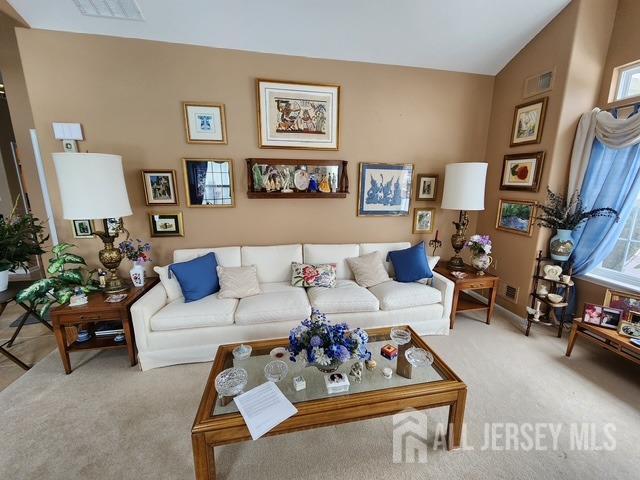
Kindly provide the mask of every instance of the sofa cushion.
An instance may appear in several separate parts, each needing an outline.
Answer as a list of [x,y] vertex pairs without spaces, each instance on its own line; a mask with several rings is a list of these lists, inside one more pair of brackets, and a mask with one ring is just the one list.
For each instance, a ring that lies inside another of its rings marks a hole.
[[242,266],[256,265],[259,283],[289,282],[291,277],[291,262],[303,263],[301,244],[295,244],[293,245],[257,246],[246,246],[241,248],[241,257]]
[[292,272],[291,277],[291,285],[297,287],[316,287],[333,288],[336,284],[336,264],[323,264],[315,265],[292,262],[291,267]]
[[[396,242],[394,243],[366,243],[360,244],[360,255],[366,254],[375,251],[379,251],[382,253],[385,267],[391,277],[395,277],[395,272],[393,268],[393,264],[388,260],[388,252],[405,249],[412,247],[409,242]],[[430,270],[434,269],[440,259],[440,256],[431,256],[427,255],[427,260]]]
[[347,261],[355,277],[356,282],[363,287],[370,287],[390,280],[388,273],[383,264],[382,255],[378,250],[370,253],[362,255],[358,257],[348,258]]
[[359,247],[357,244],[304,244],[304,262],[312,264],[332,263],[336,265],[336,278],[343,280],[353,280],[354,276],[346,261],[347,258],[360,256]]
[[311,308],[304,288],[290,286],[288,282],[278,282],[260,284],[261,294],[241,299],[235,312],[235,323],[242,325],[247,325],[264,323],[293,321],[300,322],[309,317],[311,312]]
[[187,303],[181,300],[177,300],[168,304],[150,318],[150,326],[152,331],[157,331],[178,330],[190,328],[231,325],[234,320],[234,313],[239,300],[235,299],[219,299],[217,295],[213,294],[196,301]]
[[185,262],[212,252],[216,255],[216,260],[219,265],[225,267],[237,267],[241,266],[241,250],[239,246],[235,246],[231,247],[202,248],[192,249],[179,249],[174,251],[173,256],[173,262]]
[[175,275],[169,275],[169,268],[171,265],[161,267],[156,265],[153,269],[158,275],[167,295],[168,302],[172,302],[179,299],[184,299],[180,285]]
[[256,266],[247,266],[245,267],[218,267],[217,272],[220,279],[220,291],[217,296],[220,298],[235,298],[239,299],[259,294],[261,291],[257,278]]
[[335,287],[330,289],[318,287],[309,288],[307,292],[311,306],[326,314],[335,313],[375,312],[379,310],[379,301],[370,291],[365,288],[358,286],[354,281],[348,280],[338,280]]
[[199,300],[220,290],[220,285],[216,269],[217,265],[215,254],[211,252],[186,262],[173,263],[169,268],[170,273],[176,276],[180,286],[186,303]]
[[370,288],[369,291],[375,295],[379,301],[381,310],[394,310],[438,303],[442,301],[442,296],[440,290],[434,288],[420,283],[408,283],[393,281],[389,281]]
[[389,252],[388,256],[393,264],[396,275],[396,280],[403,282],[413,282],[434,277],[428,265],[424,242],[420,242],[414,246],[406,249]]

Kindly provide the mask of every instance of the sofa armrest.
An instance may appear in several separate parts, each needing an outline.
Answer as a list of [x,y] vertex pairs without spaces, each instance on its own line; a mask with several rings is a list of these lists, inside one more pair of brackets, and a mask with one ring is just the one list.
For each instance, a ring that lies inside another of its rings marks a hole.
[[450,319],[452,309],[453,297],[455,286],[454,282],[450,280],[436,272],[433,272],[433,279],[432,286],[437,289],[441,291],[443,307],[444,307],[443,318]]
[[145,294],[132,305],[130,309],[131,317],[135,334],[136,344],[139,350],[146,350],[147,346],[147,334],[151,331],[150,324],[150,318],[154,315],[167,304],[167,293],[161,283],[159,283]]

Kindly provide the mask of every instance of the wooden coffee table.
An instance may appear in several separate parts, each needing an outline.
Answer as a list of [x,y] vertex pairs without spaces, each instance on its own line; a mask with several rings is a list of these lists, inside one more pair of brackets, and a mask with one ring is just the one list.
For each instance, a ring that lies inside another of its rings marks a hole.
[[[360,384],[352,381],[349,392],[329,395],[326,391],[322,374],[314,367],[302,368],[289,361],[290,370],[286,378],[278,383],[279,388],[299,411],[265,435],[270,436],[396,414],[408,408],[421,409],[449,406],[448,432],[448,449],[455,449],[460,447],[467,387],[461,380],[410,327],[404,327],[412,332],[412,345],[432,352],[435,362],[429,367],[413,368],[412,380],[398,376],[395,371],[397,360],[389,361],[380,355],[381,346],[390,342],[390,328],[369,329],[369,349],[378,365],[374,371],[365,370]],[[262,369],[272,359],[268,354],[274,347],[288,347],[288,338],[248,343],[253,347],[251,358],[244,360],[233,360],[232,349],[239,344],[220,346],[217,352],[192,429],[192,440],[196,477],[200,480],[216,478],[214,452],[214,447],[249,440],[251,436],[242,416],[238,412],[234,402],[222,406],[214,386],[215,377],[231,365],[247,369],[249,381],[245,391],[266,382]],[[292,384],[292,377],[300,374],[304,376],[307,385],[305,390],[296,393]],[[382,376],[381,369],[388,366],[394,369],[393,379],[387,380]],[[348,373],[353,360],[339,369],[343,373]]]
[[634,345],[630,342],[630,338],[619,334],[616,330],[609,329],[583,322],[579,319],[574,319],[572,329],[570,334],[566,352],[566,356],[569,357],[578,338],[582,338],[622,357],[636,364],[640,365],[640,347]]

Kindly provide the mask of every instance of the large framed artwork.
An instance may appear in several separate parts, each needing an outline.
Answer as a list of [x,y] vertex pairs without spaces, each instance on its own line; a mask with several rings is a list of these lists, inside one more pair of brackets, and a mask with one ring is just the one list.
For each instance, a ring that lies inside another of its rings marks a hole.
[[540,143],[542,135],[548,100],[548,96],[543,98],[515,106],[510,146],[515,146]]
[[183,102],[184,115],[186,138],[187,143],[199,144],[227,144],[227,140],[224,104],[214,103],[209,103]]
[[504,156],[500,189],[503,190],[539,191],[544,159],[544,151],[509,155]]
[[536,201],[528,201],[499,199],[498,212],[497,211],[496,229],[527,236],[531,236],[535,219]]
[[155,212],[149,214],[151,234],[152,237],[167,237],[184,236],[184,229],[183,225],[182,212],[167,212],[159,213]]
[[340,87],[336,85],[327,85],[256,79],[257,97],[259,141],[260,148],[284,148],[330,150],[339,150],[339,101]]
[[178,198],[176,186],[176,175],[175,170],[141,170],[145,196],[146,205],[178,205]]
[[359,175],[358,208],[356,213],[360,216],[405,216],[409,214],[412,192],[413,164],[361,163]]
[[183,158],[183,165],[186,197],[188,207],[234,207],[233,169],[233,165],[231,159],[189,158]]

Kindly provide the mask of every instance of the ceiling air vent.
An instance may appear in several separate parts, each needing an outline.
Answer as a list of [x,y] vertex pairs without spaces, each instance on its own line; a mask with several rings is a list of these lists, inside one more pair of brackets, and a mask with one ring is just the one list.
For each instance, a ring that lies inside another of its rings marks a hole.
[[73,0],[75,4],[83,15],[96,17],[116,19],[142,21],[144,20],[140,9],[135,0]]
[[555,75],[555,68],[532,76],[525,79],[523,97],[525,98],[540,94],[549,91],[553,88],[553,83]]
[[519,288],[512,286],[502,282],[500,282],[500,295],[504,298],[515,303],[517,303],[519,292]]

